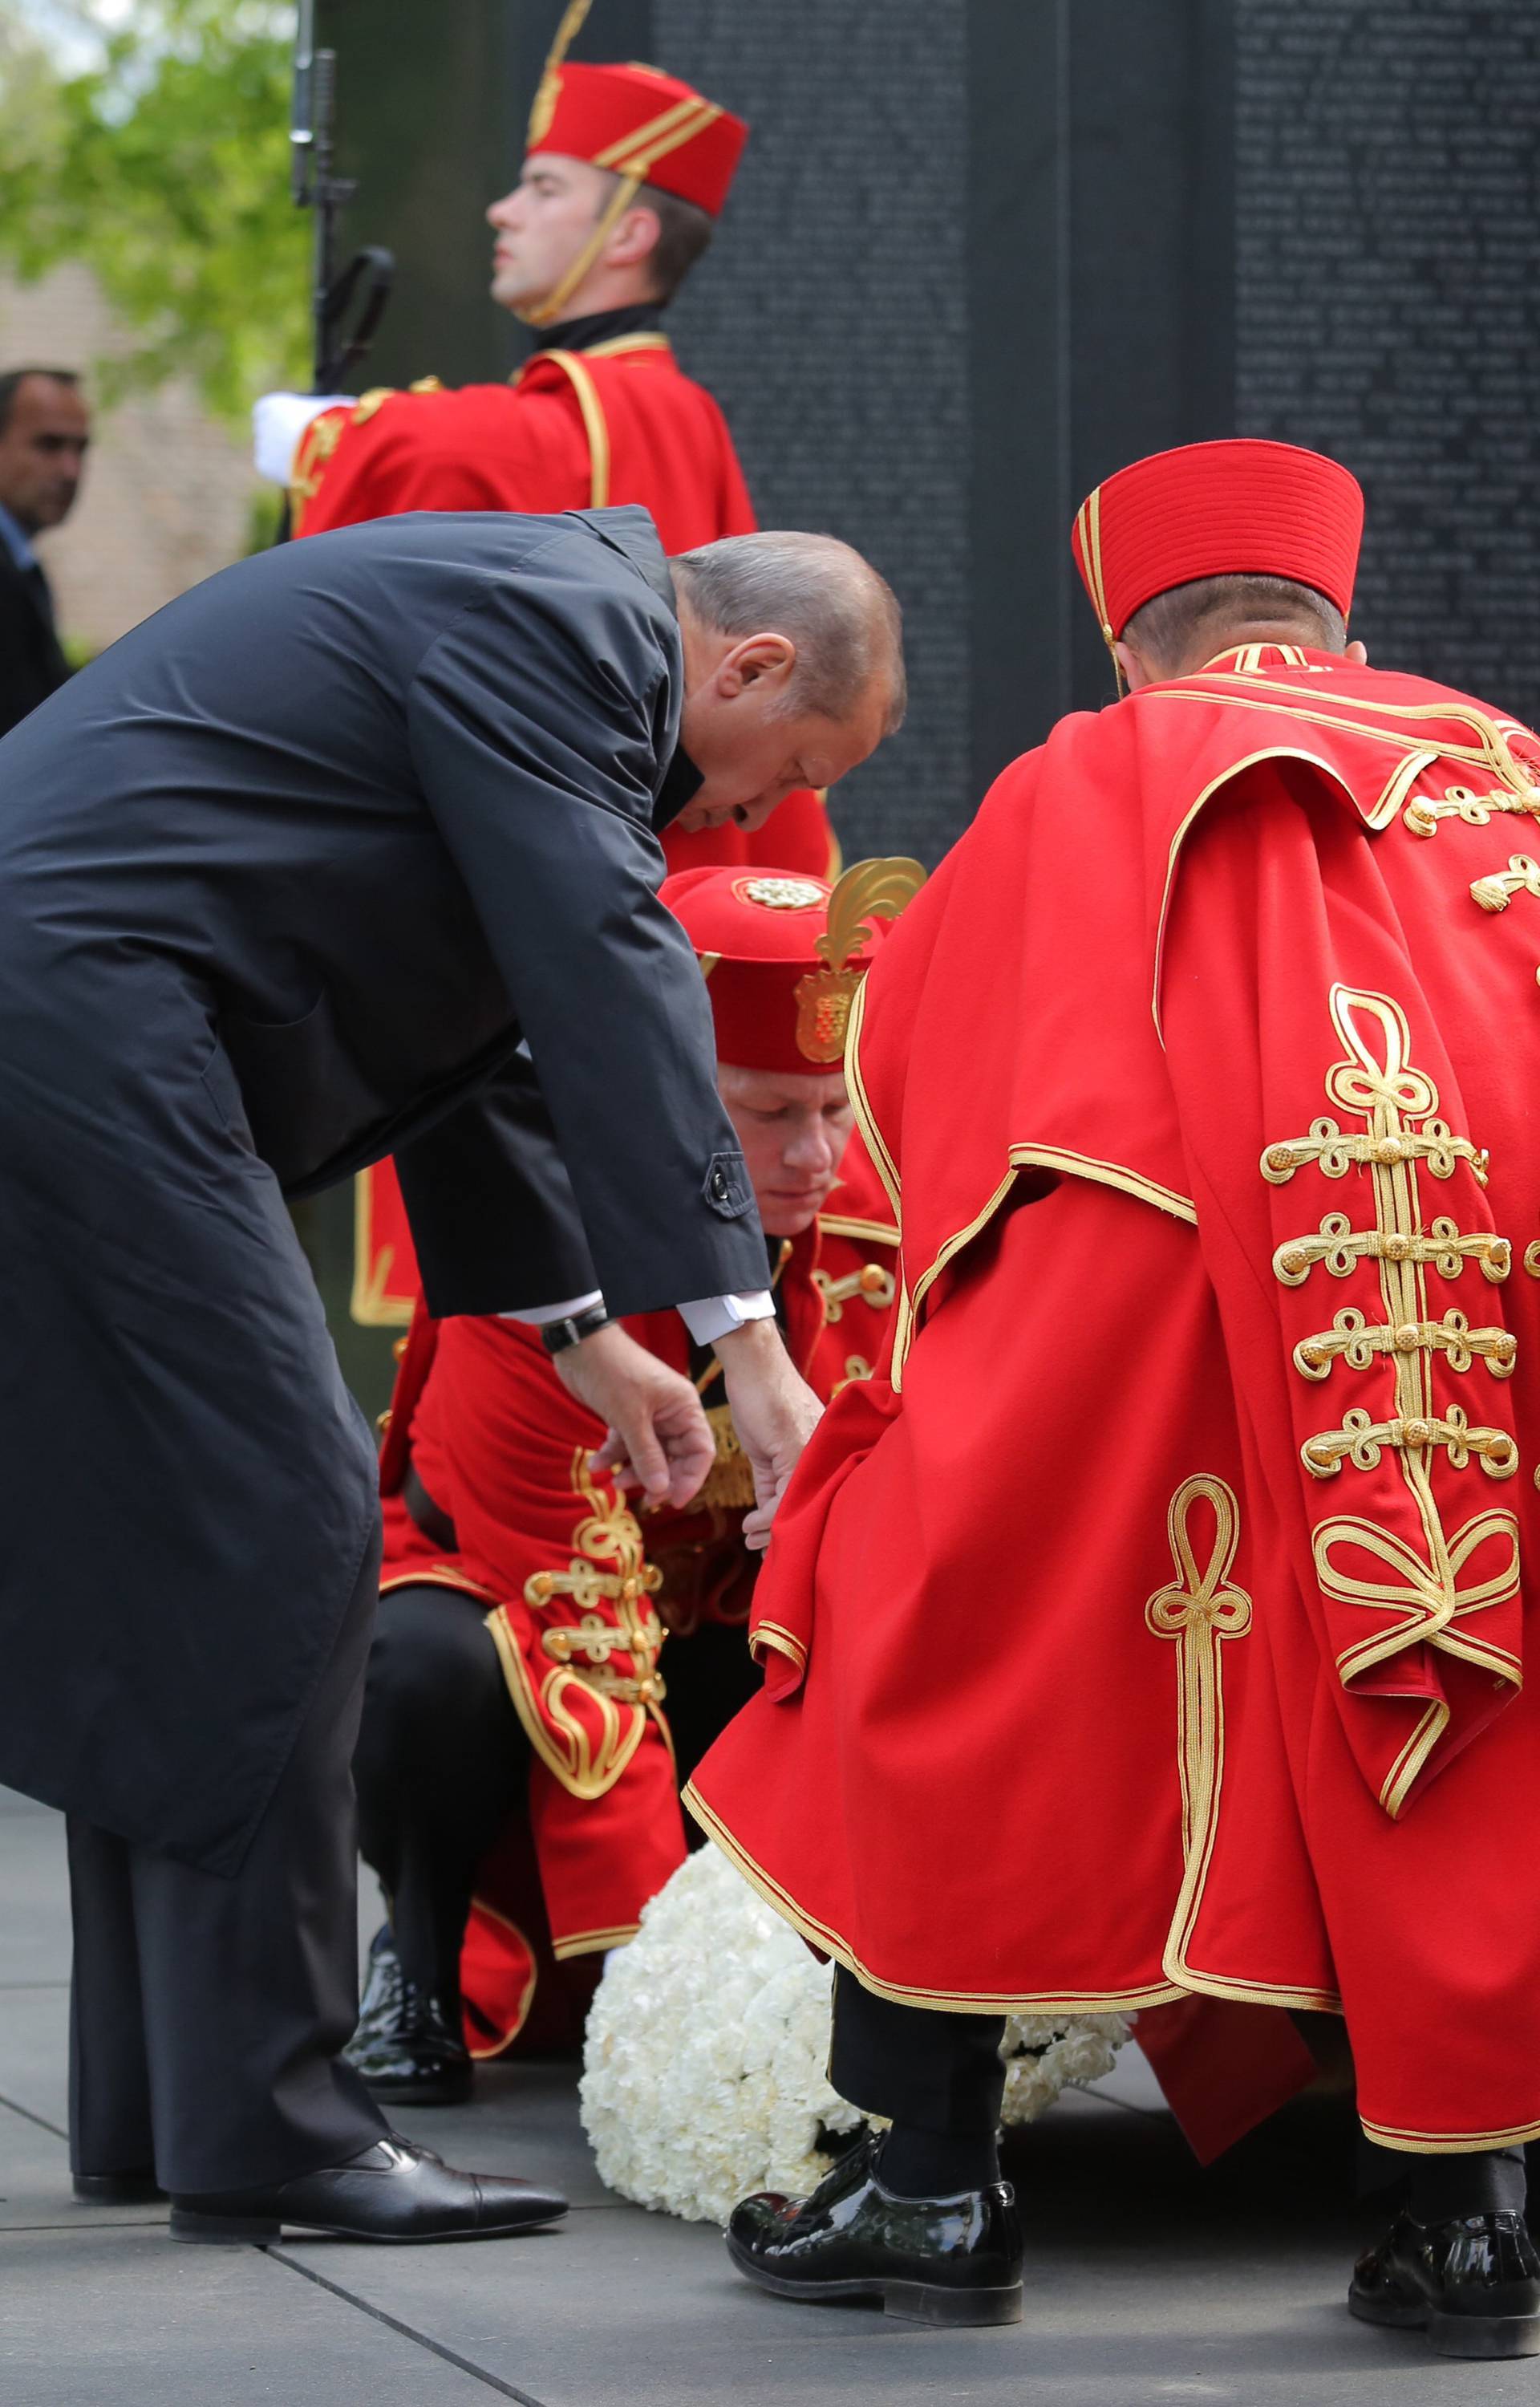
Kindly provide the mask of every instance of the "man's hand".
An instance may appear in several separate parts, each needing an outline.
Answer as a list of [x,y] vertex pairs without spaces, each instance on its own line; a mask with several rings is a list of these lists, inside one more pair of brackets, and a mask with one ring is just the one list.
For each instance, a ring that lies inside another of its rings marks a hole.
[[618,1323],[612,1323],[553,1357],[557,1370],[568,1390],[609,1427],[609,1437],[594,1458],[594,1467],[634,1477],[651,1503],[683,1508],[701,1488],[714,1462],[714,1441],[695,1387],[635,1341]]
[[773,1319],[754,1320],[716,1341],[737,1434],[753,1469],[757,1503],[743,1523],[746,1545],[756,1551],[768,1545],[772,1518],[792,1473],[823,1411],[821,1403],[791,1364]]

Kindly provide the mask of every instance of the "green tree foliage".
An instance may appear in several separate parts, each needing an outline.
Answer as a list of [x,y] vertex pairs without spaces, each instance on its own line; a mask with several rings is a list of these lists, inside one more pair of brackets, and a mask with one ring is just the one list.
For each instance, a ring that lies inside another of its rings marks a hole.
[[255,392],[275,382],[307,383],[308,224],[289,200],[288,120],[293,10],[261,0],[137,0],[125,22],[103,32],[98,63],[77,74],[61,73],[38,45],[7,44],[5,101],[0,107],[0,256],[27,280],[67,260],[92,269],[127,334],[121,350],[99,367],[104,395],[183,376],[195,383],[210,408],[233,422],[243,418]]

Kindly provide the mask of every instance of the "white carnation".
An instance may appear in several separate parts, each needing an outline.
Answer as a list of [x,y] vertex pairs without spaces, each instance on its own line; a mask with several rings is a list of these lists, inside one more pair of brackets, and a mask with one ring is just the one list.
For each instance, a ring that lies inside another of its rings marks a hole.
[[[832,2160],[819,2138],[855,2131],[865,2118],[831,2088],[827,2076],[832,1974],[713,1845],[691,1856],[644,1910],[638,1937],[610,1958],[588,2018],[579,2102],[601,2177],[612,2189],[647,2208],[724,2224],[740,2198],[761,2188],[805,2194],[825,2175]],[[1011,2017],[1001,2051],[1008,2062],[1003,2120],[1024,2124],[1041,2113],[1067,2083],[1095,2080],[1109,2069],[1128,2026],[1112,2016],[1072,2017]]]

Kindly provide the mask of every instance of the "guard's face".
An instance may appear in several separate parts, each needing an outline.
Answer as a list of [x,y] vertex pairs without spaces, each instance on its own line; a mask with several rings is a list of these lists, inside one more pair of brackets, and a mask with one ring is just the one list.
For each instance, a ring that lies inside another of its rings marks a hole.
[[543,152],[526,159],[517,186],[487,210],[487,222],[495,231],[491,297],[503,307],[514,309],[538,302],[554,290],[589,239],[613,190],[614,178],[585,162]]
[[784,1073],[718,1063],[718,1088],[740,1142],[766,1233],[792,1238],[807,1228],[828,1198],[851,1134],[854,1117],[841,1071],[816,1074]]
[[702,776],[701,787],[675,822],[685,833],[732,822],[748,830],[759,828],[788,794],[801,787],[827,788],[870,755],[883,736],[887,696],[875,688],[857,696],[846,719],[795,709],[795,650],[783,636],[749,636],[728,649],[685,701],[680,741]]
[[56,525],[66,516],[76,498],[89,444],[89,417],[77,389],[45,377],[28,377],[15,392],[10,419],[0,439],[0,502],[29,534]]

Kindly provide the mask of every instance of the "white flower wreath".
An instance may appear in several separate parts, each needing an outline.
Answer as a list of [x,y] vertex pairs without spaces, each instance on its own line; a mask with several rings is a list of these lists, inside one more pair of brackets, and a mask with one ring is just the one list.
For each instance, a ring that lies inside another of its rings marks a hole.
[[[717,1850],[709,1845],[688,1859],[644,1910],[638,1938],[611,1957],[589,2014],[579,2101],[600,2176],[613,2190],[650,2209],[725,2224],[736,2201],[756,2189],[811,2190],[834,2160],[819,2141],[859,2129],[862,2114],[839,2097],[827,2080],[831,1974]],[[1003,2115],[1007,2125],[1030,2122],[1070,2083],[1095,2079],[1109,2070],[1129,2028],[1116,2016],[1010,2018],[1002,2050],[1008,2063]]]

